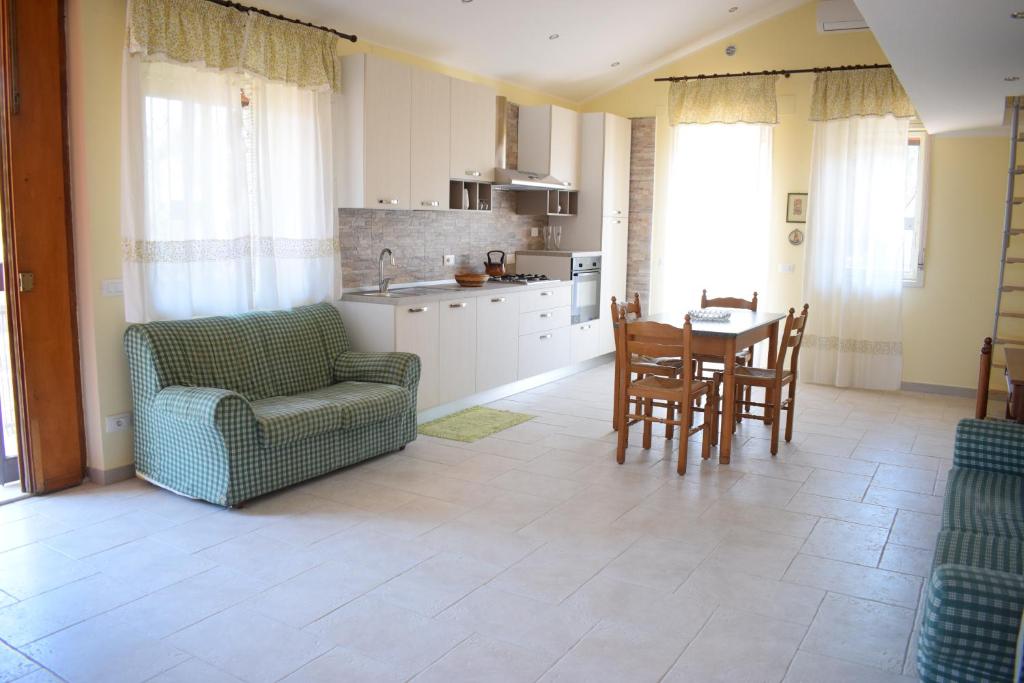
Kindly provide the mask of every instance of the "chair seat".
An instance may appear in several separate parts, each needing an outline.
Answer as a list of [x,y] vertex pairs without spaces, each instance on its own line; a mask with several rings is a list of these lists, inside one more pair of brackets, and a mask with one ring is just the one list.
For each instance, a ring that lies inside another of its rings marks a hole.
[[[683,390],[685,383],[685,379],[663,377],[652,375],[647,375],[642,379],[629,383],[628,394],[645,398],[654,398],[675,400]],[[690,397],[694,398],[708,393],[711,388],[711,383],[706,381],[690,381],[691,386]]]
[[[693,359],[703,363],[713,363],[724,364],[724,359],[722,356],[705,354],[694,354]],[[742,359],[744,360],[750,356],[748,349],[742,349],[744,350],[737,351],[735,355],[738,360]]]
[[[776,369],[740,366],[736,368],[734,372],[735,382],[743,384],[753,384],[762,386],[774,383],[776,375]],[[794,374],[790,371],[784,370],[782,374],[782,384],[792,380]]]
[[669,357],[659,357],[637,356],[634,362],[641,364],[649,364],[658,365],[663,367],[682,368],[682,359]]
[[412,399],[408,390],[400,386],[368,382],[343,382],[316,390],[288,396],[273,397],[252,402],[252,408],[257,421],[261,443],[265,446],[275,446],[294,442],[336,430],[349,430],[391,418],[408,409]]

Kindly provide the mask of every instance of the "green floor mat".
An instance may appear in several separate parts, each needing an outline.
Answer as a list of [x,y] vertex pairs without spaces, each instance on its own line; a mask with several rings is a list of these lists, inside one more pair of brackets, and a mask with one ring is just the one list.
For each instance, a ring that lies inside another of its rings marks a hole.
[[421,425],[417,428],[420,434],[463,442],[473,442],[533,419],[531,415],[476,406]]

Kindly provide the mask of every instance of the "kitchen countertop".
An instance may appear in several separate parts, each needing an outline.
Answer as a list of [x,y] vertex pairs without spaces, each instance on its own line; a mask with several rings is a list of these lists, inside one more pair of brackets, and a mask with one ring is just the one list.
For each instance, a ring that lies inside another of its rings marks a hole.
[[407,296],[379,297],[365,296],[355,292],[344,293],[340,301],[401,306],[419,303],[427,303],[490,295],[499,292],[510,293],[532,291],[536,289],[570,287],[572,282],[560,280],[549,280],[526,285],[509,283],[487,282],[480,287],[461,287],[456,282],[426,286],[411,285],[407,287],[393,286],[390,291],[400,293],[402,289],[433,290],[428,293],[411,294]]
[[602,251],[583,251],[561,250],[522,250],[514,252],[518,255],[539,256],[572,257],[589,257],[602,255]]

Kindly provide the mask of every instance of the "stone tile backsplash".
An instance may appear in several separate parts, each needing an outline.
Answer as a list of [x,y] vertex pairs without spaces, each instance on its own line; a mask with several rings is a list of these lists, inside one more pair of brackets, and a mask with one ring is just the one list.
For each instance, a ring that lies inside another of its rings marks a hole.
[[627,293],[639,292],[645,305],[650,299],[651,277],[651,256],[655,155],[655,117],[632,119],[632,133],[630,175],[630,206],[628,230],[627,269]]

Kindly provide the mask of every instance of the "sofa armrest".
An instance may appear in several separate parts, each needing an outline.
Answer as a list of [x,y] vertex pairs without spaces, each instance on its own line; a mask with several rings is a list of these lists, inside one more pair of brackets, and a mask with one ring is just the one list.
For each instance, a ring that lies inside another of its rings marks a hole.
[[923,681],[986,680],[1014,680],[1016,646],[1024,603],[1024,576],[993,570],[945,563],[934,570],[926,590],[924,614],[918,646],[918,671]]
[[243,421],[247,418],[254,421],[255,417],[248,401],[236,392],[226,389],[202,387],[168,386],[158,392],[153,403],[154,409],[183,422],[214,427],[226,426],[227,421]]
[[371,382],[403,386],[415,395],[420,377],[420,359],[416,354],[400,352],[353,352],[349,351],[340,355],[334,365],[334,378],[336,382],[353,381]]
[[1024,476],[1024,425],[1011,422],[986,420],[964,419],[957,424],[954,452],[954,466]]

